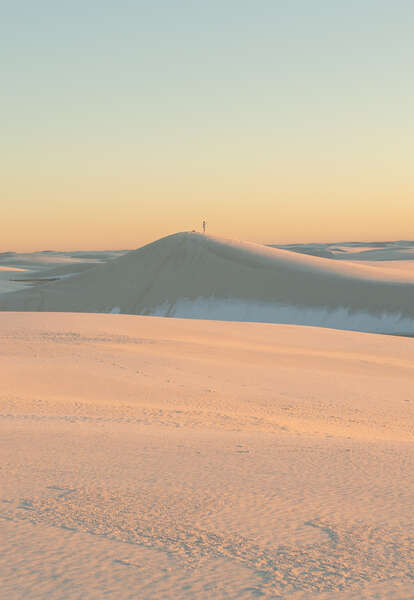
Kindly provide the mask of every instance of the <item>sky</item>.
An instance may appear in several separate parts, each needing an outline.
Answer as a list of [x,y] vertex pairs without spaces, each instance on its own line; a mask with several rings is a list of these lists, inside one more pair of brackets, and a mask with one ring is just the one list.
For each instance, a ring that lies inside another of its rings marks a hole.
[[1,222],[0,251],[134,248],[170,233],[200,228],[204,218],[210,234],[265,243],[414,239],[414,79],[412,75],[414,60],[414,2],[399,0],[272,0],[146,1],[72,0],[64,3],[53,0],[0,1],[0,55],[1,77],[0,194]]

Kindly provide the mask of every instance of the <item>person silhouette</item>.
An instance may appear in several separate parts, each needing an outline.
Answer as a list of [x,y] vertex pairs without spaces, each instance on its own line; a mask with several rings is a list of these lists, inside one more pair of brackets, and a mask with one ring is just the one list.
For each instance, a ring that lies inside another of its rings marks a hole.
[[203,230],[204,235],[206,231],[206,222],[207,221],[203,220],[202,224]]

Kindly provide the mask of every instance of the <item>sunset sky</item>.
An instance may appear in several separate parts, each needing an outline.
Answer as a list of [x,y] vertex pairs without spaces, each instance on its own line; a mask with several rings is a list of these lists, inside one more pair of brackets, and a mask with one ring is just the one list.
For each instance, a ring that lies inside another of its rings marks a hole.
[[354,240],[414,239],[414,76],[414,3],[410,0],[349,0],[212,0],[206,1],[74,0],[67,2],[24,0],[4,3],[0,10],[0,48],[2,72],[0,153],[2,166],[0,184],[1,224],[0,251],[133,248],[173,232],[199,228],[206,217],[209,233],[265,243]]

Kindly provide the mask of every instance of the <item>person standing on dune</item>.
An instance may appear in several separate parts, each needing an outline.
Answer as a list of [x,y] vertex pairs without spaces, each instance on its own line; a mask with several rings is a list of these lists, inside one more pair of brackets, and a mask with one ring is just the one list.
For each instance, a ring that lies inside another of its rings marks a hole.
[[204,235],[206,231],[206,222],[207,221],[203,220],[202,224],[203,230]]

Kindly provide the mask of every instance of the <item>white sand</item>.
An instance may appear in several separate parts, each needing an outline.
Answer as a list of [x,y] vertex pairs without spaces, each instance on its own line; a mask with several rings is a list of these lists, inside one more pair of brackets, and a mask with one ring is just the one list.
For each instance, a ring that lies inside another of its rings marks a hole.
[[94,253],[88,253],[76,252],[72,253],[36,252],[28,254],[6,253],[0,253],[0,295],[22,290],[29,286],[42,285],[48,282],[69,277],[116,257],[124,253],[103,251]]
[[252,598],[325,599],[406,599],[414,597],[414,522],[412,514],[414,491],[414,341],[410,339],[291,326],[214,322],[114,315],[22,313],[0,313],[0,380],[1,426],[0,512],[2,597],[9,599],[135,598],[156,599]]
[[20,278],[26,274],[26,269],[0,265],[0,294],[12,292],[20,290],[22,286],[14,281],[15,278]]
[[11,272],[24,272],[27,270],[25,269],[20,268],[5,266],[1,266],[0,264],[0,272],[4,271]]
[[412,276],[403,271],[369,266],[358,263],[321,258],[245,242],[237,242],[194,233],[180,233],[162,239],[130,253],[67,278],[5,295],[0,297],[0,310],[15,310],[144,314],[212,319],[291,323],[364,331],[414,334],[414,282]]
[[404,277],[413,281],[414,281],[414,260],[381,260],[377,261],[373,260],[365,260],[363,263],[364,265],[372,267],[383,270],[398,271],[400,277]]
[[387,242],[373,242],[375,243],[363,242],[329,243],[319,243],[282,245],[280,246],[276,244],[272,247],[277,247],[302,253],[315,256],[323,256],[327,258],[333,258],[336,260],[351,260],[361,262],[365,264],[369,261],[384,263],[387,262],[414,260],[414,241],[389,241]]

